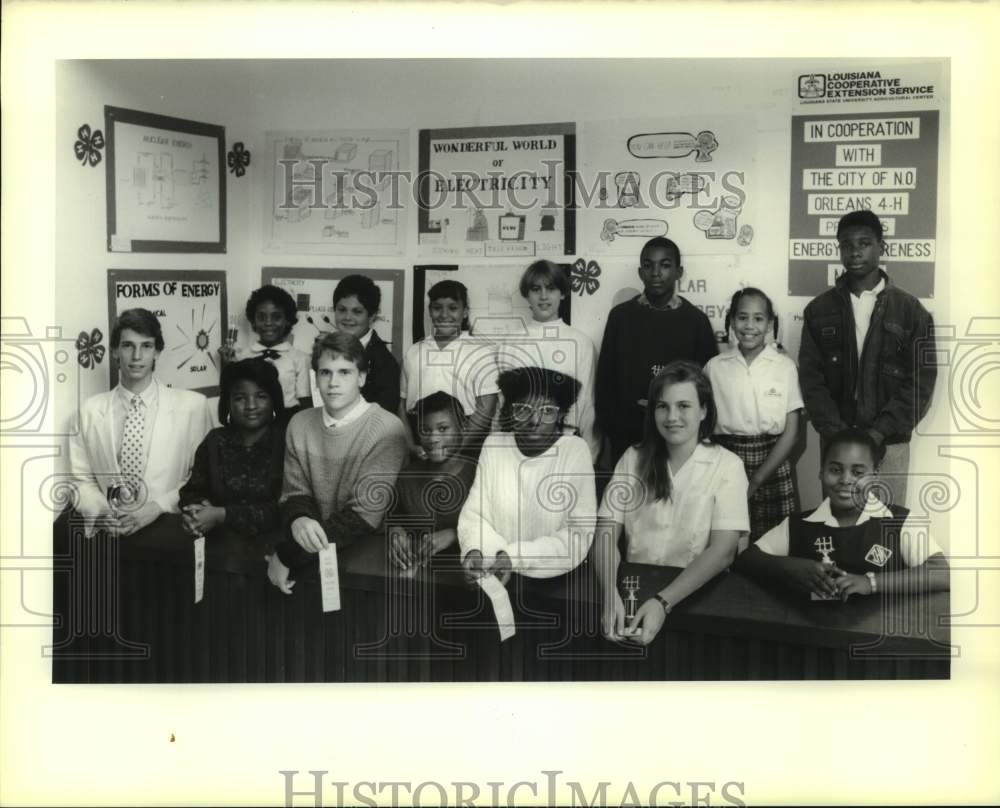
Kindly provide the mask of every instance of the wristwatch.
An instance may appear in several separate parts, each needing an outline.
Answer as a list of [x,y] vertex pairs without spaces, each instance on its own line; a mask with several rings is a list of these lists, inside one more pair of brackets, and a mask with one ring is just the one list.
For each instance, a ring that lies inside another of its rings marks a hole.
[[664,598],[659,594],[655,594],[655,599],[660,603],[664,610],[664,616],[669,615],[672,609],[672,606],[669,601]]
[[869,571],[865,573],[865,574],[869,581],[872,594],[875,594],[878,590],[875,576],[874,572]]

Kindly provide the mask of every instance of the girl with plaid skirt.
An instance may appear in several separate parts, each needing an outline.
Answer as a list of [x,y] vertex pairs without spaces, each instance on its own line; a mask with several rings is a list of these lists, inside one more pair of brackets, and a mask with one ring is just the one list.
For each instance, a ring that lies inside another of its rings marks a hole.
[[[716,400],[718,416],[714,440],[742,458],[749,482],[750,539],[751,543],[798,509],[789,456],[797,440],[802,402],[796,365],[781,349],[777,341],[778,320],[771,299],[758,288],[746,287],[734,293],[726,318],[726,332],[735,336],[737,348],[712,358],[705,366]],[[775,341],[767,341],[769,331]]]

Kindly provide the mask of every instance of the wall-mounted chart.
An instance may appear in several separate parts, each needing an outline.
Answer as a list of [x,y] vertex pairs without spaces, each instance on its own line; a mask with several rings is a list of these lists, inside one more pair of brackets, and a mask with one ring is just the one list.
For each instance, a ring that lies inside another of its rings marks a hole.
[[746,120],[708,115],[699,118],[670,118],[643,120],[621,120],[581,124],[581,169],[576,181],[580,250],[587,253],[637,255],[645,241],[656,236],[672,238],[685,254],[747,254],[752,240],[753,180],[756,146],[754,129]]
[[[143,308],[152,312],[160,321],[164,340],[164,348],[156,364],[156,376],[168,386],[195,390],[209,396],[218,394],[220,367],[218,353],[227,332],[226,272],[222,271],[133,269],[109,269],[107,275],[109,326],[109,336],[119,313],[130,308]],[[110,386],[118,384],[118,368],[112,351]]]
[[287,251],[355,255],[400,254],[405,246],[406,207],[413,202],[409,178],[400,174],[408,169],[408,133],[400,130],[358,131],[358,130],[319,132],[268,132],[267,140],[268,199],[264,207],[264,250],[269,251]]

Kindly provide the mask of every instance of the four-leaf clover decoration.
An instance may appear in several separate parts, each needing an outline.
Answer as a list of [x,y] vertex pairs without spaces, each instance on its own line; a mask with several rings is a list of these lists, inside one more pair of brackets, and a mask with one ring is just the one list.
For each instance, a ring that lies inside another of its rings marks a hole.
[[102,156],[100,151],[105,145],[104,137],[101,130],[96,130],[92,133],[89,125],[83,124],[78,130],[78,138],[74,145],[74,153],[84,166],[88,164],[92,167],[96,167],[101,162]]
[[601,267],[594,261],[585,261],[580,257],[573,265],[571,273],[571,290],[580,294],[593,295],[600,287]]
[[78,363],[85,368],[95,368],[103,360],[105,353],[105,347],[100,344],[103,339],[103,333],[95,327],[88,336],[87,331],[81,331],[76,340],[76,347],[78,351]]
[[242,142],[237,142],[233,144],[233,148],[228,154],[227,161],[230,171],[238,177],[242,177],[245,173],[246,167],[250,165],[251,159],[251,153],[246,150]]

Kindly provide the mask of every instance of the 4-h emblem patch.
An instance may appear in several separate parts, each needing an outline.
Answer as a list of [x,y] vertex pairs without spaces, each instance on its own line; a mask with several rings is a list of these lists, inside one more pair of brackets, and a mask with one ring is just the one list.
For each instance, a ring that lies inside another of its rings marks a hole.
[[892,550],[883,546],[878,544],[873,544],[864,558],[866,561],[879,567],[884,567],[888,561],[892,554]]

